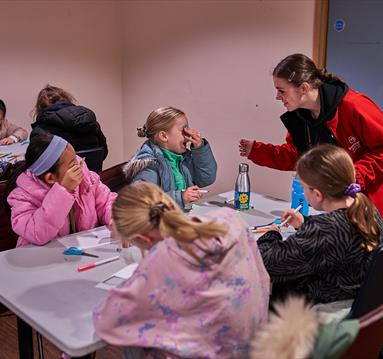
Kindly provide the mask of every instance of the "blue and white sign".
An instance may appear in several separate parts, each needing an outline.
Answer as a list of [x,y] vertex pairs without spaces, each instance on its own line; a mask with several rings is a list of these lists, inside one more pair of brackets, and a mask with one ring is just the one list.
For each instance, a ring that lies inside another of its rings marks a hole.
[[335,30],[335,31],[340,32],[344,30],[345,28],[345,21],[342,19],[338,19],[335,22],[334,26]]

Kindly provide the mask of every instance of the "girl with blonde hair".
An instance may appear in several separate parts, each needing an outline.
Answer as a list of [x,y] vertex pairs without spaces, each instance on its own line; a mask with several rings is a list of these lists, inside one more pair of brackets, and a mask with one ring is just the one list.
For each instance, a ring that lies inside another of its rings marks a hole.
[[361,191],[361,187],[356,181],[354,165],[351,158],[343,148],[328,144],[315,147],[303,155],[297,163],[297,173],[304,190],[305,196],[313,208],[324,212],[323,214],[305,217],[289,209],[281,218],[285,219],[291,215],[289,222],[298,231],[283,241],[278,229],[275,225],[271,230],[258,239],[258,243],[264,262],[273,282],[273,297],[284,296],[286,292],[291,291],[304,295],[314,303],[325,303],[340,300],[354,299],[366,272],[373,249],[383,240],[383,223],[379,213],[366,195]]
[[185,215],[175,202],[156,185],[148,183],[137,183],[125,187],[119,194],[113,206],[112,213],[114,230],[123,241],[148,251],[129,280],[111,292],[94,313],[94,322],[97,335],[112,345],[135,347],[143,347],[146,355],[157,358],[201,357],[208,358],[241,358],[246,355],[253,331],[266,320],[269,294],[269,278],[261,259],[256,242],[237,212],[227,208],[218,209],[198,218],[191,218]]
[[163,107],[152,111],[148,117],[144,126],[136,130],[139,137],[146,137],[147,139],[133,158],[125,167],[128,182],[150,182],[159,185],[182,209],[188,204],[198,200],[203,196],[198,188],[210,185],[216,180],[217,165],[209,144],[206,139],[202,138],[200,132],[189,127],[188,120],[184,112],[173,107]]

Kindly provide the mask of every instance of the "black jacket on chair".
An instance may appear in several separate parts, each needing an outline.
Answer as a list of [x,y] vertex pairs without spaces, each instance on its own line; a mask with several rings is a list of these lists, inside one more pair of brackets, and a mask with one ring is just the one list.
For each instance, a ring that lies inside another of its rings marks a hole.
[[105,137],[97,120],[94,112],[86,107],[75,105],[69,102],[63,102],[61,101],[49,106],[40,112],[32,126],[32,130],[30,137],[47,132],[61,137],[68,141],[74,148],[76,152],[82,150],[100,147],[104,147],[104,160],[108,153],[108,149]]

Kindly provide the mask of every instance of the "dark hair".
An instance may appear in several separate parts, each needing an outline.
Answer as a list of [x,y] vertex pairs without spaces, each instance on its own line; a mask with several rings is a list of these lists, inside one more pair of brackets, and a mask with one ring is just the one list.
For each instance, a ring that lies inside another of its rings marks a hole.
[[72,103],[77,102],[73,95],[66,91],[61,88],[57,87],[47,84],[39,93],[37,99],[36,104],[33,110],[33,117],[35,117],[47,107],[57,102],[62,101],[66,101]]
[[[313,148],[307,152],[298,160],[297,167],[297,172],[300,178],[307,184],[312,187],[317,189],[327,197],[331,199],[341,199],[346,196],[345,191],[349,185],[356,182],[354,165],[351,158],[343,148],[328,144],[324,144]],[[375,215],[376,208],[364,193],[357,193],[354,202],[346,209],[346,214],[350,222],[363,237],[362,247],[368,250],[372,249],[379,243],[380,231]]]
[[283,79],[297,87],[306,82],[310,84],[315,89],[319,88],[323,82],[332,82],[340,79],[325,69],[318,69],[313,61],[307,56],[299,53],[290,55],[280,61],[273,71],[272,76]]
[[6,106],[3,100],[1,98],[0,100],[0,110],[3,114],[5,117],[6,111]]
[[[31,166],[42,154],[48,146],[52,140],[53,135],[49,133],[38,135],[31,138],[30,143],[27,148],[25,155],[25,161],[19,162],[12,174],[6,185],[4,198],[7,198],[10,193],[16,186],[16,182],[19,175]],[[46,173],[56,173],[58,169],[59,165],[59,158],[52,167],[43,174],[38,177],[40,178]]]

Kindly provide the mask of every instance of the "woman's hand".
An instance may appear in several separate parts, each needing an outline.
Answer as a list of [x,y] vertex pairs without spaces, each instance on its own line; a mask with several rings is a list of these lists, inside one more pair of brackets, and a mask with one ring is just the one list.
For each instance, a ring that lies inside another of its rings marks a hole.
[[281,216],[281,220],[283,221],[287,219],[290,215],[292,217],[286,222],[295,228],[299,228],[304,222],[304,218],[303,215],[299,212],[295,212],[295,210],[293,209],[289,209]]
[[0,145],[9,145],[15,143],[15,140],[14,139],[10,137],[5,137],[7,138],[2,138],[4,139],[0,140]]
[[250,153],[254,143],[254,141],[243,139],[241,139],[239,144],[239,148],[240,156],[247,157],[248,157]]
[[75,190],[79,185],[83,179],[83,173],[80,164],[76,164],[67,170],[63,177],[59,183],[70,192],[74,192]]
[[195,148],[199,148],[202,144],[203,139],[202,141],[201,133],[194,129],[185,127],[183,130],[185,138],[192,143],[193,147]]
[[199,192],[199,187],[197,186],[190,186],[192,187],[188,187],[183,193],[183,198],[184,204],[186,204],[197,201],[202,198],[202,194],[203,193]]

